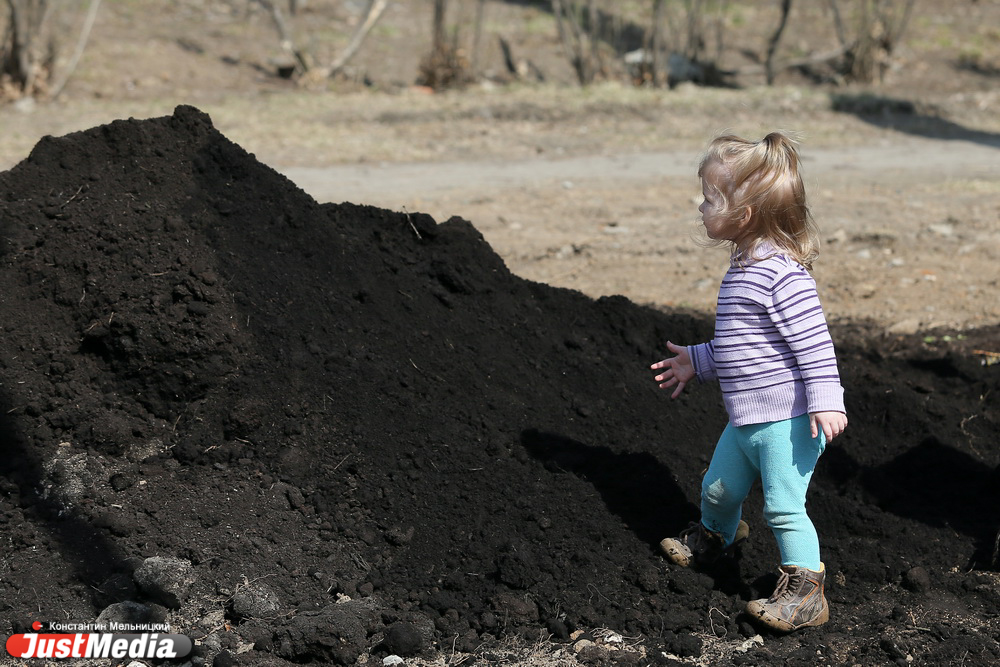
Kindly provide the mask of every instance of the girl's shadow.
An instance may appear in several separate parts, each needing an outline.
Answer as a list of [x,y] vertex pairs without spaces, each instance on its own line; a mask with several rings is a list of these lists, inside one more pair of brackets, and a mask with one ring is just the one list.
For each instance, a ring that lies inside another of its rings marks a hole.
[[[608,509],[623,520],[627,527],[643,542],[647,544],[656,558],[664,557],[658,545],[663,538],[677,535],[700,516],[700,509],[686,497],[669,468],[647,452],[615,452],[605,446],[592,446],[561,435],[530,429],[521,433],[521,441],[530,455],[543,463],[546,469],[554,473],[572,473],[589,482],[600,494]],[[730,556],[722,558],[703,571],[711,576],[720,590],[734,592],[745,588],[740,575],[738,550]]]

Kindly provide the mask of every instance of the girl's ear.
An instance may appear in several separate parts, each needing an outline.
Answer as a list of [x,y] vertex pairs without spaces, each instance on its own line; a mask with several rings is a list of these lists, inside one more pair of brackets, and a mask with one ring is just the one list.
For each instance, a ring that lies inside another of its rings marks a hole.
[[752,216],[752,207],[747,206],[743,214],[740,219],[740,224],[745,225],[749,222]]

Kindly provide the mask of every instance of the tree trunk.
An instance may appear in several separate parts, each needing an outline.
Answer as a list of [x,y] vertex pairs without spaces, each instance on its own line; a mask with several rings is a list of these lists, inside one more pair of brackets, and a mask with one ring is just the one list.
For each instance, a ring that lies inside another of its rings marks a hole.
[[776,30],[769,40],[765,63],[766,83],[773,86],[774,80],[773,60],[776,52],[778,44],[786,27],[789,14],[791,8],[792,0],[781,0],[781,16],[779,24]]
[[0,73],[8,75],[11,79],[20,89],[25,90],[29,84],[32,77],[33,64],[31,54],[31,31],[30,26],[31,4],[22,0],[7,0],[9,12],[8,30],[4,47],[2,69]]
[[302,53],[295,45],[292,31],[288,24],[280,7],[271,0],[255,0],[270,13],[272,20],[279,35],[280,45],[282,49],[290,59],[291,63],[279,65],[279,75],[291,77],[296,69],[306,73],[309,69],[309,65]]
[[485,12],[485,0],[478,0],[474,22],[474,29],[470,68],[473,77],[479,78],[480,61],[482,41],[482,35]]
[[[552,9],[556,19],[558,33],[565,52],[571,63],[577,75],[578,81],[581,85],[586,85],[592,82],[594,77],[594,69],[592,61],[593,50],[587,48],[587,36],[594,37],[582,25],[584,19],[572,3],[565,3],[561,0],[552,0]],[[592,1],[587,7],[593,9]]]
[[432,24],[432,58],[438,58],[447,53],[446,30],[446,26],[447,0],[435,0],[434,5]]
[[655,87],[661,87],[667,78],[663,74],[664,68],[662,67],[663,61],[662,53],[664,49],[662,27],[665,4],[664,0],[653,0],[652,23],[650,37],[650,72],[651,84]]
[[588,0],[587,13],[587,21],[584,32],[588,36],[589,46],[588,66],[587,79],[588,83],[593,82],[597,76],[598,72],[603,70],[599,48],[599,26],[600,20],[597,9],[596,0]]
[[51,7],[47,0],[6,0],[9,11],[8,29],[5,44],[0,45],[2,58],[0,65],[0,74],[7,74],[22,92],[30,95],[36,86],[42,65],[39,60],[36,45],[49,18]]

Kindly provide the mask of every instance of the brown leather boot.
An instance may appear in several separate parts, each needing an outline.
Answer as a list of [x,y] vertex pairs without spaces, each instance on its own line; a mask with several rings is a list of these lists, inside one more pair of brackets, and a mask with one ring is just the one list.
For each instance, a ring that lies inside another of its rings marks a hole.
[[790,632],[806,627],[818,626],[829,621],[829,606],[824,594],[824,586],[826,573],[825,565],[821,563],[821,569],[817,571],[793,566],[781,566],[779,582],[770,598],[750,601],[747,605],[746,611],[752,619],[772,629],[784,632]]
[[677,538],[666,538],[660,542],[661,549],[669,560],[675,564],[684,567],[700,564],[710,564],[729,551],[747,539],[749,532],[748,524],[740,520],[733,543],[727,547],[721,534],[708,530],[700,521],[691,523]]

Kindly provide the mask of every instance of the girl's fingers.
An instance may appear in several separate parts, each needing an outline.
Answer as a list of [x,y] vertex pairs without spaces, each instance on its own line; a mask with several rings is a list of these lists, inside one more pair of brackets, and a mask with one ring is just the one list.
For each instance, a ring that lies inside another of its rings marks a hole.
[[666,381],[668,378],[676,381],[676,377],[675,377],[672,369],[665,372],[654,377],[654,381],[661,382]]

